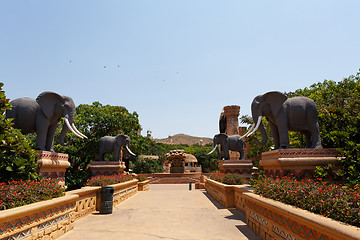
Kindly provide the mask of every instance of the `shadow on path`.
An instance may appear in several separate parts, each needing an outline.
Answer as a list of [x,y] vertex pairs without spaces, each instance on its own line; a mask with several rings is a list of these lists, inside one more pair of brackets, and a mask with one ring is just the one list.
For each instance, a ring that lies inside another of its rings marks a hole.
[[214,206],[218,208],[219,209],[227,209],[223,206],[217,201],[209,194],[205,191],[201,192],[214,204]]
[[231,220],[240,220],[239,225],[235,225],[235,226],[243,235],[249,239],[256,240],[261,240],[261,238],[254,233],[246,224],[246,214],[239,210],[235,208],[226,208],[223,206],[218,202],[209,194],[205,191],[203,193],[214,205],[217,209],[222,210],[227,209],[232,215],[227,216],[224,218]]

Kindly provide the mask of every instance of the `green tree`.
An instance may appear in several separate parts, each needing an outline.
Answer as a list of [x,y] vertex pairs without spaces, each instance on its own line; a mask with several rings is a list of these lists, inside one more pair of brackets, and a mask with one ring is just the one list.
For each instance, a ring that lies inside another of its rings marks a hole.
[[351,186],[360,183],[360,96],[360,73],[348,77],[337,83],[333,81],[326,80],[321,83],[314,84],[307,88],[297,90],[290,95],[297,95],[306,96],[312,99],[316,102],[318,108],[319,116],[320,133],[322,144],[324,148],[337,148],[346,158],[342,161],[343,167],[342,173],[347,183]]
[[[37,173],[37,152],[31,148],[32,142],[24,137],[20,130],[12,128],[12,119],[5,119],[5,111],[11,109],[11,105],[5,95],[5,91],[0,91],[0,114],[1,119],[0,124],[0,182],[6,182],[14,180],[38,180],[39,176]],[[1,90],[4,84],[0,82],[0,90]]]
[[214,147],[210,144],[203,146],[197,144],[189,146],[183,149],[186,153],[194,155],[197,159],[198,160],[198,164],[202,166],[203,171],[214,171],[218,170],[218,165],[219,157],[216,151],[209,155],[208,154],[213,148]]
[[[71,164],[66,173],[66,183],[69,189],[75,189],[83,186],[87,179],[90,178],[91,174],[87,167],[91,162],[97,159],[98,147],[99,139],[104,136],[115,136],[118,134],[124,134],[129,136],[131,140],[131,149],[140,149],[137,146],[138,132],[141,130],[137,113],[129,113],[126,108],[117,106],[103,105],[98,102],[94,102],[92,105],[82,104],[77,107],[76,110],[75,124],[79,130],[89,138],[87,139],[82,139],[74,137],[72,133],[67,134],[74,139],[71,145],[64,147],[59,144],[54,145],[55,151],[69,154],[69,160]],[[61,131],[59,127],[57,134]]]
[[133,163],[131,167],[134,173],[141,174],[155,173],[159,173],[164,172],[164,170],[162,166],[160,161],[156,159],[150,158],[146,158],[138,157]]

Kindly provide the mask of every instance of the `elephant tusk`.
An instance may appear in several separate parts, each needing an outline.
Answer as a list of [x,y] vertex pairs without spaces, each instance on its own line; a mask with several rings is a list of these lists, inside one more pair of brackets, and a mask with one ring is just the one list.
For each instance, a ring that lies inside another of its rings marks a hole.
[[74,131],[76,132],[81,136],[86,139],[87,139],[87,136],[86,136],[79,131],[74,124],[73,122],[72,125],[71,125]]
[[130,150],[128,146],[125,145],[125,147],[130,154],[134,156],[136,156],[136,154],[135,154]]
[[253,129],[255,125],[254,123],[253,123],[250,128],[244,135],[239,138],[239,140],[243,138],[248,136],[249,134]]
[[75,131],[71,126],[68,119],[65,117],[64,116],[64,120],[66,124],[70,131],[78,137],[83,138],[83,137],[76,132]]
[[206,155],[209,155],[215,151],[215,150],[218,146],[218,145],[219,144],[215,145],[216,146],[212,149],[213,150]]
[[249,136],[253,134],[259,127],[261,123],[262,119],[262,116],[259,116],[257,122],[256,126],[255,127],[252,131],[253,132],[251,132],[246,136]]

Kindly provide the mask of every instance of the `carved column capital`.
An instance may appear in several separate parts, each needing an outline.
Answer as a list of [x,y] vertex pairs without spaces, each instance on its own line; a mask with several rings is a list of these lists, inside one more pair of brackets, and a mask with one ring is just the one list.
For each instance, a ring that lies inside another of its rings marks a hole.
[[240,106],[236,105],[229,105],[231,106],[226,106],[223,108],[225,116],[228,118],[234,117],[238,117],[240,112]]

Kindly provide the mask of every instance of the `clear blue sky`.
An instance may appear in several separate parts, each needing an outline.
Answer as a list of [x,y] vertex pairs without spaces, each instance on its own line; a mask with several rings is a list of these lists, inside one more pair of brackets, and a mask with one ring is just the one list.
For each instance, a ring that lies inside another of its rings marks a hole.
[[104,104],[124,106],[131,112],[137,111],[145,136],[146,130],[151,129],[155,138],[162,138],[179,133],[210,138],[218,132],[218,121],[222,106],[237,105],[241,106],[240,114],[250,114],[250,104],[254,97],[272,90],[293,91],[327,79],[338,81],[357,72],[360,67],[360,22],[359,17],[360,1],[354,0],[333,1],[329,0],[265,1],[157,0],[114,0],[98,1],[84,0],[68,1],[0,0],[0,81],[5,83],[4,89],[8,98],[29,97],[36,98],[39,93],[48,90],[72,97],[76,104],[90,104],[96,100]]

